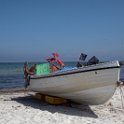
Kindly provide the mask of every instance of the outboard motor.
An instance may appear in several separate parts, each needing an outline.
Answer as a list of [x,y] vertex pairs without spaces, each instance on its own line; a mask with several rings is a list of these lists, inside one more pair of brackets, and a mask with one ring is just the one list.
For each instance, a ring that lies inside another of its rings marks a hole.
[[98,64],[99,63],[99,59],[94,56],[86,63],[89,65]]

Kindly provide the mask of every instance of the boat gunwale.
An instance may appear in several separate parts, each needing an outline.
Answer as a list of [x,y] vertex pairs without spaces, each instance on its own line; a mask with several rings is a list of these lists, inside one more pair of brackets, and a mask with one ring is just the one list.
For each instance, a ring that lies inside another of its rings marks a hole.
[[120,66],[117,62],[116,65],[105,67],[101,67],[89,69],[89,67],[93,66],[91,67],[95,67],[97,65],[92,66],[93,65],[85,67],[79,67],[79,68],[67,71],[60,72],[56,73],[52,73],[49,75],[35,76],[37,75],[31,76],[30,75],[30,79],[38,79],[49,78],[56,77],[60,76],[69,75],[80,73],[83,73],[93,71],[103,70],[107,69],[120,68]]

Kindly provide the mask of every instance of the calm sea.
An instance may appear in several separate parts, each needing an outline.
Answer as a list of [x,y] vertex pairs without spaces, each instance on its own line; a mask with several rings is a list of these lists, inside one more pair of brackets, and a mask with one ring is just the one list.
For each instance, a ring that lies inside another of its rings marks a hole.
[[[23,71],[23,63],[0,63],[0,89],[17,88],[23,88],[24,86]],[[121,66],[121,70],[120,77],[121,80],[124,80],[124,66]],[[65,64],[66,66],[70,66],[72,67],[76,65],[76,63],[74,62],[66,62]]]

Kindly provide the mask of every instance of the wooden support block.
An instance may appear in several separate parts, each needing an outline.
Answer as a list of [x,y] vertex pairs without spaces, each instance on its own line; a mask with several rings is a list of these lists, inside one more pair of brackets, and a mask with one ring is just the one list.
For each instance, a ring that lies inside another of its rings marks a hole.
[[50,104],[54,105],[58,105],[63,104],[67,102],[67,100],[62,98],[51,96],[45,96],[45,101]]
[[36,93],[34,97],[35,99],[40,100],[44,100],[44,95],[39,93]]

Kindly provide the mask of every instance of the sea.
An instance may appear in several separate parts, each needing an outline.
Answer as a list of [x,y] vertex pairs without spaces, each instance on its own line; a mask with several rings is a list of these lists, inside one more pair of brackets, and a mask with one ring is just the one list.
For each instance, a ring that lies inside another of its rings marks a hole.
[[[0,63],[0,90],[3,89],[7,89],[20,88],[24,88],[24,83],[25,85],[24,81],[23,66],[24,63]],[[121,65],[120,78],[120,80],[124,81],[124,65]],[[74,67],[76,64],[76,62],[65,62],[65,66],[67,66]],[[29,68],[32,64],[34,63],[29,63]]]

